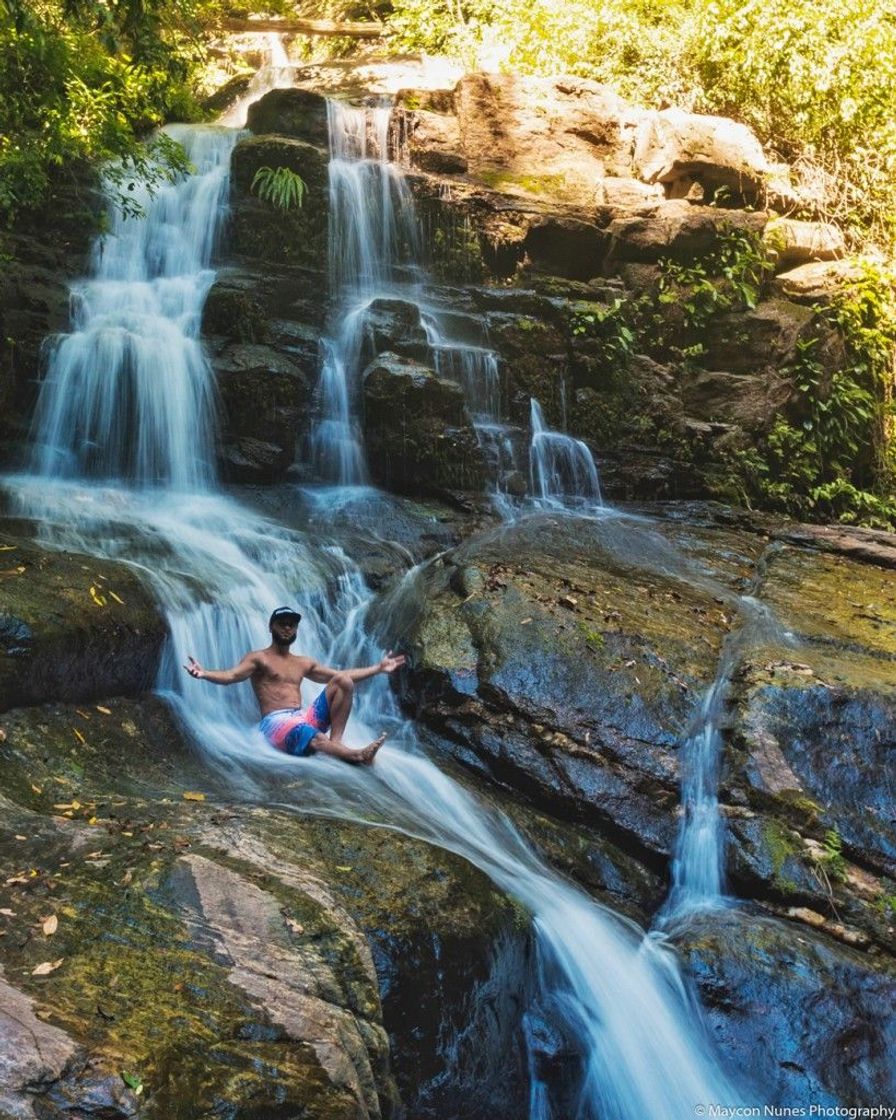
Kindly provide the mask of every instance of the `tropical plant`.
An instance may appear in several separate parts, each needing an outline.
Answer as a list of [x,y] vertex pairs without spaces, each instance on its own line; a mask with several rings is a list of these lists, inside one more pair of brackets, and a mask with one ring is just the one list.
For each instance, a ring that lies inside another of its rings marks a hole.
[[250,189],[261,199],[284,211],[301,207],[307,188],[305,181],[295,172],[285,166],[281,166],[275,169],[268,166],[259,167],[253,178]]

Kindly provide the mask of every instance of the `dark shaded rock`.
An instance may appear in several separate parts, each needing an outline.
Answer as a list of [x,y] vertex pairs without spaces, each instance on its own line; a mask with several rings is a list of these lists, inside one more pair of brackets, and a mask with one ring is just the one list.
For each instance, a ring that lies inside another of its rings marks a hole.
[[297,439],[306,428],[310,402],[312,376],[296,363],[273,347],[249,344],[231,344],[218,351],[212,359],[223,408],[223,428],[224,458],[233,481],[273,481],[293,463]]
[[222,448],[221,459],[225,474],[229,480],[240,483],[268,483],[277,481],[282,479],[294,458],[294,446],[284,446],[250,436],[241,436],[233,443],[227,444]]
[[242,73],[236,74],[231,77],[212,93],[203,100],[202,104],[204,109],[213,114],[218,114],[222,113],[247,93],[254,74],[253,70]]
[[[234,148],[231,160],[233,199],[230,234],[230,249],[239,257],[264,260],[269,265],[284,266],[303,265],[324,271],[326,263],[326,241],[328,208],[327,153],[320,148],[296,139],[274,135],[261,135],[242,140]],[[250,189],[257,172],[265,166],[275,170],[284,167],[301,176],[307,187],[301,206],[282,211],[270,201],[262,201]]]
[[320,148],[328,148],[327,106],[325,97],[305,89],[284,88],[270,91],[248,107],[247,126],[255,135],[273,133],[295,138]]
[[721,231],[733,229],[761,232],[768,220],[768,214],[763,212],[718,210],[710,207],[695,206],[684,200],[666,202],[649,215],[614,219],[606,229],[612,239],[607,261],[615,267],[626,262],[653,263],[665,256],[685,262],[711,252]]
[[379,356],[363,373],[365,437],[371,473],[378,482],[401,493],[427,494],[449,489],[481,489],[484,478],[482,454],[466,412],[463,390],[457,383],[438,377],[433,371],[406,359],[387,353]]
[[896,1077],[888,1056],[896,1045],[896,1026],[891,1012],[896,994],[896,973],[891,962],[859,953],[799,927],[746,913],[726,912],[695,918],[673,937],[706,1007],[710,1033],[732,1067],[748,1071],[755,1085],[755,1102],[792,1107],[858,1106],[894,1099]]
[[218,335],[237,342],[259,342],[265,339],[268,327],[267,315],[255,296],[251,284],[235,284],[229,281],[215,281],[209,292],[202,311],[202,334],[207,335]]
[[70,553],[46,550],[4,531],[0,538],[7,549],[2,553],[7,569],[3,574],[4,608],[0,620],[0,710],[45,700],[88,700],[113,693],[137,693],[152,687],[166,629],[151,597],[128,566]]
[[781,299],[771,299],[762,302],[754,309],[715,318],[709,323],[704,339],[705,350],[700,360],[704,368],[735,373],[755,373],[768,370],[773,373],[797,357],[796,343],[806,336],[815,319],[813,311],[805,306]]
[[749,430],[759,430],[770,427],[773,421],[793,395],[794,389],[791,381],[770,371],[758,376],[696,369],[687,371],[681,382],[681,396],[683,409],[687,415],[701,421],[738,425]]
[[568,346],[566,332],[553,322],[529,315],[519,316],[493,312],[486,317],[490,343],[503,359],[502,378],[505,387],[504,398],[509,417],[513,422],[529,425],[531,398],[536,398],[542,406],[548,424],[560,428],[562,420],[562,385],[568,370]]
[[419,307],[414,303],[398,299],[379,298],[371,302],[364,312],[364,319],[368,346],[372,351],[369,355],[370,360],[387,351],[425,363],[430,357],[430,348],[421,319]]
[[524,251],[535,268],[554,275],[580,280],[586,280],[599,275],[611,244],[611,235],[591,224],[572,217],[555,216],[532,223],[523,241]]

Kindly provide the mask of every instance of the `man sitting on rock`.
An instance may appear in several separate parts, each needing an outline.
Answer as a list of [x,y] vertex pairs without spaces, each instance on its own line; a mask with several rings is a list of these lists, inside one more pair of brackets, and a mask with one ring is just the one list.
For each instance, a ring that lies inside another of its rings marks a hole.
[[[377,665],[341,671],[317,663],[311,657],[291,654],[290,647],[296,638],[301,613],[289,607],[278,607],[268,619],[273,642],[267,648],[246,654],[238,664],[229,670],[205,670],[192,656],[184,667],[192,677],[221,685],[229,685],[250,679],[262,713],[259,729],[274,747],[290,755],[307,756],[318,751],[352,763],[370,764],[386,738],[385,733],[362,749],[349,748],[341,739],[351,710],[355,683],[383,672],[390,674],[405,663],[405,656],[387,653]],[[307,710],[301,709],[301,684],[305,678],[327,686]]]

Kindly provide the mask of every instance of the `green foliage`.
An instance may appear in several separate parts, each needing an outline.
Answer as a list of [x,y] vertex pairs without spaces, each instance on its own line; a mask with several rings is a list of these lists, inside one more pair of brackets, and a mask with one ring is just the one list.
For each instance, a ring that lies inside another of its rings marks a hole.
[[842,839],[837,829],[830,829],[825,832],[821,850],[815,857],[816,868],[820,868],[827,880],[841,882],[846,879],[846,862],[842,852]]
[[[104,166],[106,176],[117,186],[118,203],[127,215],[138,212],[134,191],[138,182],[150,187],[187,170],[182,151],[168,137],[158,135],[159,126],[170,120],[197,120],[203,116],[194,94],[205,61],[210,34],[226,12],[226,0],[0,0],[0,220],[10,224],[20,215],[41,213],[52,193],[80,165]],[[280,0],[245,0],[244,11],[281,7]]]
[[277,208],[285,211],[301,208],[307,187],[305,181],[295,172],[284,166],[275,169],[265,165],[257,170],[251,184],[251,189],[261,200],[269,202]]
[[[892,391],[894,353],[896,349],[896,276],[887,270],[866,263],[860,279],[828,307],[817,309],[813,334],[796,342],[796,360],[782,371],[792,379],[796,393],[787,415],[780,415],[758,446],[730,452],[716,486],[718,496],[778,509],[801,518],[892,528],[896,523],[896,513]],[[826,353],[839,358],[833,366]]]
[[668,258],[660,260],[659,302],[664,305],[674,305],[679,308],[686,328],[696,332],[702,331],[715,315],[729,311],[755,308],[761,294],[764,282],[773,269],[761,240],[756,234],[744,230],[730,229],[720,232],[712,251],[684,265]]
[[592,347],[595,356],[604,366],[614,369],[624,368],[634,351],[635,334],[631,320],[631,304],[618,298],[609,304],[581,303],[571,305],[569,313],[569,326],[573,338],[593,340]]

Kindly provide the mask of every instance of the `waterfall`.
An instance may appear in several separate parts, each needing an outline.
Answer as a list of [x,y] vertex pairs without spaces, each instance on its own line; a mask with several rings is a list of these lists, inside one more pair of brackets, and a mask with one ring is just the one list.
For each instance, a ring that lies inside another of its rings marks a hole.
[[420,255],[413,207],[404,177],[389,159],[390,106],[355,107],[330,99],[328,113],[330,142],[328,258],[332,313],[327,337],[322,344],[322,368],[318,390],[320,415],[311,432],[311,459],[318,474],[343,486],[367,481],[362,437],[358,420],[362,350],[366,327],[365,314],[373,299],[393,295],[401,281],[412,277]]
[[[724,861],[725,830],[719,807],[718,791],[723,747],[722,728],[726,714],[726,702],[732,678],[746,651],[763,644],[792,645],[795,637],[782,628],[767,605],[749,594],[737,597],[735,604],[741,615],[741,625],[729,634],[723,646],[714,680],[704,694],[694,721],[681,750],[681,801],[683,810],[672,861],[670,892],[657,918],[657,927],[666,928],[685,920],[692,914],[726,905]],[[724,589],[710,588],[717,593]]]
[[584,443],[563,433],[549,429],[546,425],[541,407],[536,398],[531,398],[531,421],[530,472],[533,496],[541,506],[563,508],[568,505],[576,507],[598,506],[602,505],[597,469],[590,451]]
[[[238,505],[218,490],[210,464],[215,392],[196,336],[201,306],[212,277],[207,263],[221,212],[230,135],[200,127],[178,130],[200,172],[147,202],[148,218],[131,226],[117,226],[95,254],[93,276],[77,286],[74,330],[56,344],[36,415],[34,474],[5,480],[15,510],[39,521],[45,543],[130,562],[143,574],[165,612],[170,635],[157,684],[212,767],[226,769],[235,792],[272,801],[300,777],[301,791],[289,808],[375,823],[421,837],[463,855],[521,902],[532,914],[543,1008],[581,1053],[581,1081],[575,1088],[578,1120],[686,1120],[702,1104],[739,1105],[739,1093],[721,1069],[671,955],[637,928],[558,877],[536,857],[511,825],[461,789],[420,752],[413,725],[402,719],[384,678],[374,678],[360,690],[348,737],[359,743],[383,729],[392,736],[371,771],[319,756],[309,760],[281,756],[262,743],[248,685],[222,689],[188,677],[181,667],[189,654],[209,666],[233,665],[247,649],[267,643],[266,620],[272,606],[294,602],[302,608],[301,647],[316,658],[340,665],[367,664],[380,656],[366,622],[371,597],[357,567],[319,524],[304,531],[285,529]],[[358,235],[334,248],[333,274],[342,278],[341,315],[351,319],[382,278],[388,286],[403,263],[387,214],[365,215],[360,190],[344,188]],[[344,413],[341,400],[325,401],[326,417],[343,430],[319,441],[352,437],[349,392]],[[550,1089],[534,1076],[531,1120],[551,1117]],[[334,318],[331,353],[346,361],[356,326],[344,327]],[[357,519],[376,526],[384,499],[366,492]],[[343,481],[356,476],[358,461],[336,455]],[[332,176],[335,193],[355,174],[346,161]],[[529,1031],[533,1070],[537,1067],[537,1031]],[[390,206],[400,208],[400,194],[389,189]],[[380,166],[363,174],[391,175]]]
[[216,425],[214,387],[199,337],[201,310],[214,276],[210,262],[220,221],[226,211],[229,159],[237,134],[220,128],[174,126],[167,131],[184,145],[197,173],[180,182],[165,185],[152,200],[144,189],[136,199],[147,209],[144,221],[115,215],[109,236],[98,239],[93,249],[92,276],[72,288],[73,331],[53,341],[47,375],[41,385],[33,426],[33,468],[46,478],[96,478],[191,491],[211,481]]

